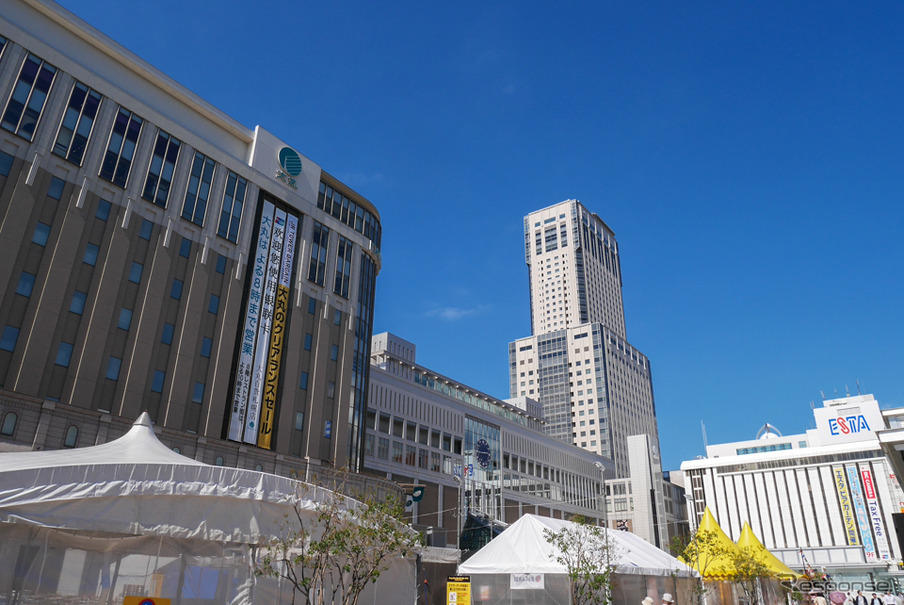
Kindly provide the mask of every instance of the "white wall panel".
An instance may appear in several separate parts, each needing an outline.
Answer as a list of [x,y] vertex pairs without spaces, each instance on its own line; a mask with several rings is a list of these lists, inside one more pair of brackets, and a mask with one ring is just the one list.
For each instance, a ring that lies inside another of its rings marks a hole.
[[811,546],[815,546],[819,545],[818,532],[816,526],[816,520],[810,494],[810,487],[807,474],[806,469],[802,468],[796,468],[795,473],[797,484],[800,504],[805,522],[802,527],[803,531],[799,535],[806,540],[806,545]]
[[778,496],[776,475],[775,471],[767,471],[763,473],[763,480],[766,488],[767,498],[771,518],[773,522],[773,532],[775,541],[773,544],[763,543],[768,548],[787,548],[789,544],[782,520],[782,511],[781,502]]
[[831,466],[827,465],[819,466],[819,475],[820,475],[826,514],[830,523],[832,535],[832,544],[836,546],[847,546],[842,518],[842,515],[832,472]]

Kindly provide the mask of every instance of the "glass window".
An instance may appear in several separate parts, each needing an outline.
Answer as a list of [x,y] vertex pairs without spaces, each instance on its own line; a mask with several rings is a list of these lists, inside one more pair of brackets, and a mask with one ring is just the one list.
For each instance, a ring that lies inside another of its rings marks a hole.
[[211,293],[209,301],[208,311],[213,314],[217,314],[218,312],[220,297]]
[[37,124],[43,110],[46,98],[55,77],[57,69],[34,55],[29,54],[24,62],[0,123],[3,128],[15,133],[29,141],[33,138]]
[[124,188],[127,182],[133,157],[143,124],[143,119],[137,116],[130,111],[120,107],[113,126],[99,174],[100,177]]
[[99,252],[99,248],[96,244],[87,243],[83,259],[83,262],[91,266],[95,266],[96,264]]
[[2,428],[0,428],[0,434],[12,436],[14,434],[17,423],[18,418],[16,413],[12,412],[8,412],[3,419]]
[[331,381],[328,383],[327,396],[327,397],[331,399],[335,397],[335,382]]
[[203,401],[205,386],[205,384],[200,382],[196,382],[193,391],[192,402],[196,403],[200,403]]
[[295,421],[295,430],[299,431],[303,430],[304,422],[304,412],[296,412]]
[[323,286],[325,274],[325,269],[329,239],[329,229],[315,221],[311,250],[308,279],[318,285]]
[[334,286],[334,293],[348,299],[350,275],[351,271],[352,243],[344,237],[339,236],[337,250],[337,261]]
[[308,384],[309,376],[308,372],[303,372],[301,373],[300,382],[300,389],[305,389],[305,391],[308,387]]
[[182,237],[180,245],[180,253],[179,251],[180,256],[187,258],[190,256],[192,245],[190,238]]
[[129,330],[131,322],[132,316],[132,310],[123,307],[121,310],[117,326],[120,329]]
[[76,447],[78,440],[78,434],[79,432],[77,427],[71,424],[67,429],[65,434],[63,446],[68,448],[72,448]]
[[34,274],[23,271],[20,275],[20,278],[15,293],[29,298],[32,293],[36,277]]
[[216,273],[221,274],[225,274],[227,260],[224,255],[218,254],[216,265]]
[[98,206],[95,217],[103,221],[107,221],[111,210],[111,202],[104,200],[99,200]]
[[247,186],[247,181],[233,172],[228,172],[226,185],[217,234],[231,242],[236,242],[244,205]]
[[48,240],[51,227],[47,224],[42,222],[38,222],[32,239],[32,242],[37,244],[41,246],[46,246]]
[[183,285],[183,281],[178,279],[174,279],[172,284],[170,296],[176,300],[180,300],[182,295]]
[[309,314],[314,315],[316,312],[316,299],[312,298],[309,298],[308,311]]
[[61,342],[59,346],[55,362],[55,364],[64,367],[69,367],[73,350],[73,344],[65,342]]
[[85,150],[93,128],[94,123],[102,97],[99,93],[79,82],[76,82],[70,95],[69,101],[60,126],[55,144],[53,148],[53,153],[64,158],[77,165],[81,165]]
[[311,351],[312,347],[312,334],[308,333],[306,333],[304,339],[304,350],[309,351]]
[[331,349],[330,358],[335,361],[338,360],[338,346],[336,345],[331,345]]
[[159,129],[141,198],[165,208],[179,151],[181,147],[181,141]]
[[57,200],[61,199],[65,182],[61,179],[57,177],[52,177],[47,191],[47,195],[52,198]]
[[191,172],[183,206],[182,217],[202,227],[209,197],[211,183],[213,179],[215,164],[213,160],[196,151],[193,161]]
[[0,175],[5,176],[9,175],[14,158],[15,157],[4,152],[0,152]]
[[156,370],[153,377],[152,381],[151,390],[152,392],[161,393],[163,389],[165,378],[165,371]]
[[117,381],[119,377],[122,359],[112,356],[109,359],[105,377],[110,380]]
[[153,226],[153,222],[143,218],[139,235],[140,239],[149,240],[152,234]]
[[335,310],[334,313],[334,318],[333,323],[338,326],[341,324],[342,312],[339,310]]
[[201,357],[209,358],[211,354],[212,346],[212,339],[207,337],[202,338]]
[[75,291],[70,305],[69,311],[74,313],[78,315],[82,314],[84,310],[86,299],[86,293],[79,291]]
[[136,262],[132,262],[129,275],[129,281],[135,283],[140,283],[143,271],[143,264]]
[[12,352],[15,348],[20,330],[17,328],[12,326],[6,325],[0,338],[0,350]]
[[169,345],[172,344],[174,333],[174,325],[169,323],[164,323],[162,333],[161,339],[161,343]]

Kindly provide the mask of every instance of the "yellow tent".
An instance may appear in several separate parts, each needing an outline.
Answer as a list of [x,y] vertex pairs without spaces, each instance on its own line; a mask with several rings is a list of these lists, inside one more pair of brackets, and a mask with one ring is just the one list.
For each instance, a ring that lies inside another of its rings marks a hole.
[[756,553],[769,570],[778,577],[785,578],[796,579],[800,576],[791,569],[769,551],[765,547],[756,536],[749,524],[745,520],[741,534],[737,542],[738,547],[743,548],[749,548]]
[[[730,553],[735,553],[739,551],[739,547],[728,537],[719,525],[707,506],[697,530],[697,536],[712,536],[712,542],[713,548],[707,548],[708,544],[699,546],[701,549],[695,561],[681,560],[695,569],[706,579],[710,580],[725,579],[731,575],[734,569]],[[713,550],[721,551],[716,553],[710,552]]]

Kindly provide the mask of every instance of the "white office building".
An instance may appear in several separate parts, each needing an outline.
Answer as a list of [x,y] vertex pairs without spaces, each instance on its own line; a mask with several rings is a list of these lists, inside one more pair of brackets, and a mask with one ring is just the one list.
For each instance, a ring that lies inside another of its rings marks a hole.
[[744,522],[748,522],[766,547],[793,569],[802,569],[807,565],[818,571],[824,570],[834,579],[887,579],[898,574],[897,564],[903,554],[895,530],[895,519],[904,508],[904,495],[880,445],[881,432],[902,426],[904,408],[882,410],[871,394],[823,401],[823,406],[814,409],[815,428],[785,437],[772,425],[765,425],[754,440],[708,446],[705,458],[684,462],[681,467],[686,474],[692,526],[700,521],[706,506],[731,538],[738,539]]

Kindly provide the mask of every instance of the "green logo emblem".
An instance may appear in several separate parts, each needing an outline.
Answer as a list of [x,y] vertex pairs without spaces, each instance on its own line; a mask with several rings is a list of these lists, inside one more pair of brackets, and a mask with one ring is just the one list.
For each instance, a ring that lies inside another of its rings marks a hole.
[[278,154],[279,163],[282,168],[276,172],[276,179],[278,179],[297,190],[297,183],[295,178],[302,173],[302,163],[299,154],[294,150],[289,147],[283,147]]

